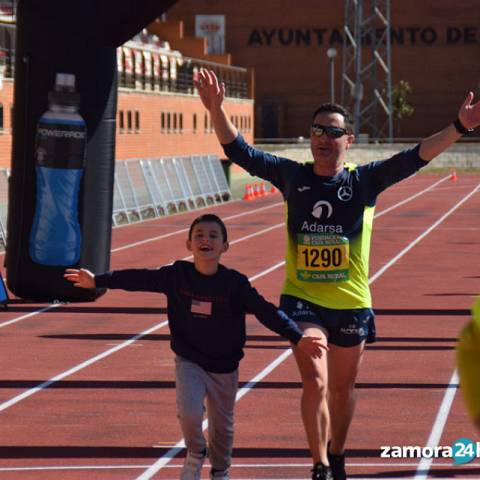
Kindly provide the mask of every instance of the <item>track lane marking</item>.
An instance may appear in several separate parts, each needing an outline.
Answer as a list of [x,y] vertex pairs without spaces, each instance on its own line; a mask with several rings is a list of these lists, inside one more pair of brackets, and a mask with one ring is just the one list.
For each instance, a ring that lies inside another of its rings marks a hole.
[[410,250],[440,224],[468,200],[476,193],[480,190],[480,183],[468,194],[461,200],[451,208],[427,229],[412,242],[386,264],[378,271],[371,278],[369,283],[373,283],[376,279],[394,263],[406,253]]
[[[374,218],[381,216],[387,211],[389,212],[416,198],[420,195],[428,192],[436,186],[446,180],[450,178],[450,175],[439,180],[430,186],[392,206],[376,214]],[[185,228],[160,236],[150,238],[143,241],[125,245],[111,250],[112,253],[137,246],[157,240],[169,237],[176,234],[188,232],[188,228]],[[35,315],[45,312],[56,307],[53,304],[24,316],[15,318],[6,322],[0,323],[0,328],[4,327]],[[279,202],[259,209],[232,215],[224,218],[224,220],[227,220],[251,214],[277,206],[284,205],[284,202]],[[284,222],[283,222],[272,227],[265,229],[265,232],[284,225]],[[231,245],[238,243],[243,240],[241,236],[240,238],[230,242]],[[259,233],[244,237],[246,238],[251,238]],[[192,258],[191,255],[183,258],[185,260]],[[131,224],[127,226],[135,226],[135,224]]]
[[[0,404],[0,412],[40,391],[72,374],[77,372],[82,369],[128,346],[135,341],[150,333],[167,325],[169,321],[165,321],[134,336],[130,339],[72,368],[18,395],[7,401]],[[411,249],[416,244],[437,226],[441,223],[452,213],[470,198],[480,187],[480,183],[474,190],[453,207],[428,229],[384,266],[369,280],[369,284],[373,283],[379,277]],[[251,279],[259,278],[282,266],[286,262],[282,261],[271,267],[261,272]],[[58,303],[50,307],[55,307]],[[48,307],[42,310],[45,311]]]
[[430,186],[406,199],[392,206],[385,209],[381,212],[380,212],[374,217],[377,218],[405,204],[426,193],[433,189],[440,184],[449,179],[450,179],[450,175],[442,178]]
[[[426,447],[433,447],[438,446],[445,426],[449,416],[450,410],[459,386],[459,378],[457,369],[454,370],[437,413],[431,432],[427,441]],[[433,458],[422,458],[418,464],[414,480],[425,480],[428,476],[433,462]],[[474,465],[478,467],[478,463]]]
[[0,404],[0,412],[1,412],[27,398],[38,392],[47,388],[53,384],[99,361],[124,348],[130,345],[137,340],[167,325],[169,321],[164,321],[132,337],[124,342],[93,357],[55,376],[48,380],[43,382],[32,388],[27,390],[5,402]]
[[[131,344],[140,338],[168,324],[168,320],[152,327],[124,342],[46,381],[33,388],[26,391],[1,404],[0,405],[0,412],[8,408],[70,375],[75,373],[120,350]],[[369,280],[369,284],[372,283],[409,251],[415,245],[471,197],[480,188],[479,184],[473,191],[453,207],[428,229],[384,266]],[[292,352],[289,348],[267,366],[244,387],[237,394],[236,401],[240,400],[258,382],[289,357]],[[144,480],[148,479],[166,465],[184,447],[184,443],[182,439],[139,477],[138,480]],[[280,262],[267,270],[271,271],[282,266],[285,262]],[[434,429],[439,436],[443,430],[443,425],[439,429]],[[266,271],[260,273],[256,278],[267,274]],[[204,420],[204,429],[208,425],[208,421]],[[447,417],[450,407],[448,405],[447,410]]]
[[[185,228],[177,230],[158,236],[149,238],[136,242],[112,249],[110,253],[114,253],[139,246],[148,243],[167,238],[181,233],[185,233],[189,231],[189,228]],[[271,205],[266,206],[258,209],[240,213],[225,217],[223,217],[223,220],[229,220],[247,215],[255,214],[262,211],[278,206],[283,205],[283,202],[278,202]]]

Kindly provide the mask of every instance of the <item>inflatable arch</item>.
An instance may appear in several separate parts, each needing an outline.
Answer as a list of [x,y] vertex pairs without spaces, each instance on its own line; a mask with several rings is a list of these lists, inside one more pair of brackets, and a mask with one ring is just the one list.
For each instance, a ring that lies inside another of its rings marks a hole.
[[6,260],[8,288],[19,298],[40,301],[92,301],[103,293],[100,289],[91,291],[76,288],[62,278],[66,267],[82,267],[98,272],[109,269],[113,188],[117,85],[116,48],[133,36],[169,8],[177,0],[19,0],[17,11],[17,29],[12,160],[9,190],[8,233]]

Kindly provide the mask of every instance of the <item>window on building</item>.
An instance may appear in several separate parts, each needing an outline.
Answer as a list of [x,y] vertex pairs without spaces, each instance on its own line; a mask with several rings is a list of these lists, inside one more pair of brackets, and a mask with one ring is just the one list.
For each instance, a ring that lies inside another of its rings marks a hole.
[[170,133],[171,131],[171,113],[167,113],[167,132]]
[[205,112],[204,117],[204,129],[205,133],[208,133],[208,116],[207,112]]
[[120,133],[124,133],[125,125],[124,112],[123,110],[119,110],[118,114],[118,118],[119,128]]
[[2,103],[0,103],[0,131],[3,131],[4,129],[4,108]]
[[183,113],[180,113],[179,116],[179,127],[180,133],[183,133]]
[[174,113],[173,116],[173,129],[174,133],[177,133],[178,129],[177,131],[178,126],[177,121],[177,113]]
[[140,113],[137,109],[135,112],[135,131],[138,132],[140,131]]
[[127,127],[129,134],[132,130],[132,111],[128,110],[130,111],[127,111]]
[[166,118],[165,112],[161,112],[161,132],[163,133],[165,132],[166,124]]
[[192,121],[193,129],[193,133],[196,133],[197,129],[197,114],[195,113],[194,112]]

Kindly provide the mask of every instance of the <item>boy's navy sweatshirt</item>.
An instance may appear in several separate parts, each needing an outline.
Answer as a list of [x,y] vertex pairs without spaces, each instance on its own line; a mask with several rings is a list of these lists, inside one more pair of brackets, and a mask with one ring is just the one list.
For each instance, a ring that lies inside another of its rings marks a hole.
[[169,325],[171,333],[171,348],[177,354],[199,365],[207,371],[217,373],[228,373],[235,370],[244,354],[243,349],[246,339],[245,315],[252,312],[265,326],[296,344],[302,336],[302,332],[286,314],[264,299],[251,285],[246,276],[232,269],[219,265],[218,270],[214,275],[204,275],[196,270],[193,263],[184,261],[177,261],[173,264],[156,269],[130,269],[109,272],[94,276],[97,288],[121,289],[132,291],[147,291],[163,293],[167,296],[167,308]]

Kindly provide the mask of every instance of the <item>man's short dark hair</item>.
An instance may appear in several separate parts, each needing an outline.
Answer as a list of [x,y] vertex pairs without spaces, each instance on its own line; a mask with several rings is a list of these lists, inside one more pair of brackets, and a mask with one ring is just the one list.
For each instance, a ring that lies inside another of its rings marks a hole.
[[227,242],[227,231],[226,227],[224,223],[217,215],[213,214],[205,214],[200,216],[193,220],[192,224],[190,226],[188,235],[188,239],[191,240],[193,230],[196,225],[200,223],[209,222],[218,224],[220,228],[222,234],[223,242]]
[[341,114],[344,118],[345,127],[350,134],[353,130],[353,122],[350,114],[346,108],[341,105],[334,103],[324,103],[317,108],[314,112],[312,116],[312,122],[318,114],[327,113],[337,113]]

